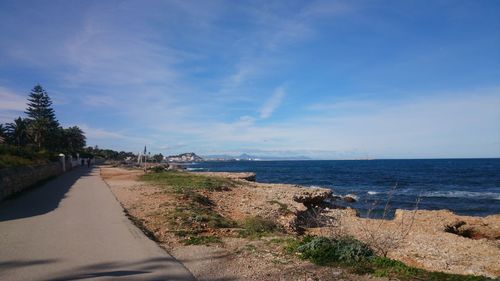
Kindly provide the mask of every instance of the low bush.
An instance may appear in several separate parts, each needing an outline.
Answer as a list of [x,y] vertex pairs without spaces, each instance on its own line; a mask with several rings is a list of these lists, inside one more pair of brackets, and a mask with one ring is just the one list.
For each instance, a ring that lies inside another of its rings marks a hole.
[[259,215],[255,217],[249,217],[240,222],[240,225],[243,229],[239,232],[241,237],[249,237],[258,238],[275,232],[279,229],[277,225],[274,221],[260,217]]
[[44,151],[37,151],[34,147],[30,146],[22,147],[3,144],[0,144],[0,168],[13,167],[32,165],[44,164],[58,159],[55,154]]
[[336,240],[324,237],[315,237],[308,242],[301,245],[297,248],[297,252],[305,259],[307,259],[318,265],[323,265],[341,262],[344,263],[351,263],[363,261],[374,255],[373,251],[365,244],[352,238],[342,238]]
[[164,166],[160,165],[156,165],[158,166],[155,166],[148,168],[148,171],[150,171],[154,173],[160,173],[165,171],[166,170]]
[[316,237],[306,236],[300,240],[289,240],[284,248],[285,252],[298,254],[301,258],[309,260],[314,263],[320,265],[324,265],[341,266],[356,274],[372,274],[377,277],[386,277],[403,281],[423,280],[436,281],[479,281],[494,280],[483,276],[462,275],[439,272],[431,272],[426,270],[408,266],[402,262],[384,257],[378,256],[365,244],[355,239],[351,238],[332,239],[324,237]]
[[227,228],[236,226],[234,222],[220,215],[214,211],[209,208],[193,204],[186,205],[188,206],[177,207],[172,211],[167,214],[166,217],[170,225],[172,226],[177,230],[193,230],[202,228],[206,226],[213,228]]

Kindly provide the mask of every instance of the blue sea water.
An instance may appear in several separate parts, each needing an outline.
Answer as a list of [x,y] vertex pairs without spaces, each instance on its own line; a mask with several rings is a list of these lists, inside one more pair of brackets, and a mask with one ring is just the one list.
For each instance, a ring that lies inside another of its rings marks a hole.
[[375,204],[375,213],[380,213],[390,193],[392,194],[390,202],[391,209],[414,209],[417,198],[421,198],[417,208],[430,210],[443,209],[448,209],[458,214],[478,216],[484,216],[492,214],[500,214],[500,159],[434,159],[430,160],[351,160],[305,161],[251,161],[207,162],[192,164],[189,169],[196,170],[236,172],[256,172],[257,182],[272,183],[284,183],[295,184],[311,187],[323,187],[332,189],[336,195],[354,194],[359,198],[356,203],[349,204],[360,211],[362,215]]

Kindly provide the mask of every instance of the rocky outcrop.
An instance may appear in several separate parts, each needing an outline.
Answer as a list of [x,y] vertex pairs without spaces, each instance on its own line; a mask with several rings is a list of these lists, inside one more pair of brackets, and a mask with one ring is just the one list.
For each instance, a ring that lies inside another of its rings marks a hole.
[[357,201],[357,196],[356,196],[352,194],[348,194],[344,196],[343,195],[342,200],[349,203],[353,203]]
[[255,173],[247,172],[236,173],[222,172],[193,172],[193,173],[211,176],[218,176],[231,179],[244,180],[254,182],[256,181],[256,175]]
[[320,188],[313,188],[315,189],[309,188],[304,188],[300,190],[292,197],[295,202],[302,203],[307,206],[310,205],[314,205],[323,203],[326,199],[331,198],[332,194],[332,190],[328,189]]

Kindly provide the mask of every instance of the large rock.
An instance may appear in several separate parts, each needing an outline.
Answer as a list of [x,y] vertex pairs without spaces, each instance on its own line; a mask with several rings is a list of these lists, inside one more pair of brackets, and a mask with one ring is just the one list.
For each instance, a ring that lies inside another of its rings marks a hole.
[[348,194],[342,197],[342,198],[345,202],[352,203],[357,202],[357,196],[352,194]]
[[304,188],[292,197],[295,202],[302,203],[305,205],[310,205],[319,204],[321,203],[332,196],[332,190],[328,189],[320,188],[308,189]]

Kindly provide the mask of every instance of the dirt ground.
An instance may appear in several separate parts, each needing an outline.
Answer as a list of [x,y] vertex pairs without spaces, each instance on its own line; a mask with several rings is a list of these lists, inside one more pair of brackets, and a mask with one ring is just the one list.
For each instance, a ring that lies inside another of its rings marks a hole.
[[[259,239],[238,238],[231,234],[231,229],[221,230],[217,235],[221,237],[223,243],[210,245],[183,245],[163,220],[159,219],[162,214],[174,208],[177,199],[154,186],[138,180],[143,171],[104,167],[101,171],[101,175],[133,220],[137,222],[168,251],[179,260],[200,280],[388,280],[383,278],[378,278],[351,274],[340,268],[320,267],[286,254],[282,250],[282,246],[272,241],[271,237]],[[419,211],[413,216],[412,212],[398,210],[395,220],[389,221],[357,218],[355,210],[326,209],[326,217],[334,218],[340,230],[361,240],[370,242],[370,234],[377,233],[377,237],[393,236],[399,233],[406,238],[399,241],[371,241],[371,242],[391,245],[388,256],[402,261],[411,265],[429,270],[461,274],[473,274],[494,277],[500,276],[500,215],[483,218],[458,216],[448,211]],[[203,192],[213,203],[214,210],[224,216],[236,220],[251,216],[259,216],[272,218],[279,222],[291,232],[297,220],[297,215],[308,211],[305,205],[293,199],[305,189],[293,185],[275,184],[264,184],[239,180],[241,184],[236,188],[220,192]],[[443,226],[457,221],[463,221],[485,237],[466,238],[443,231]],[[315,227],[304,230],[308,232],[332,235],[332,228]],[[406,235],[407,228],[412,230]]]

